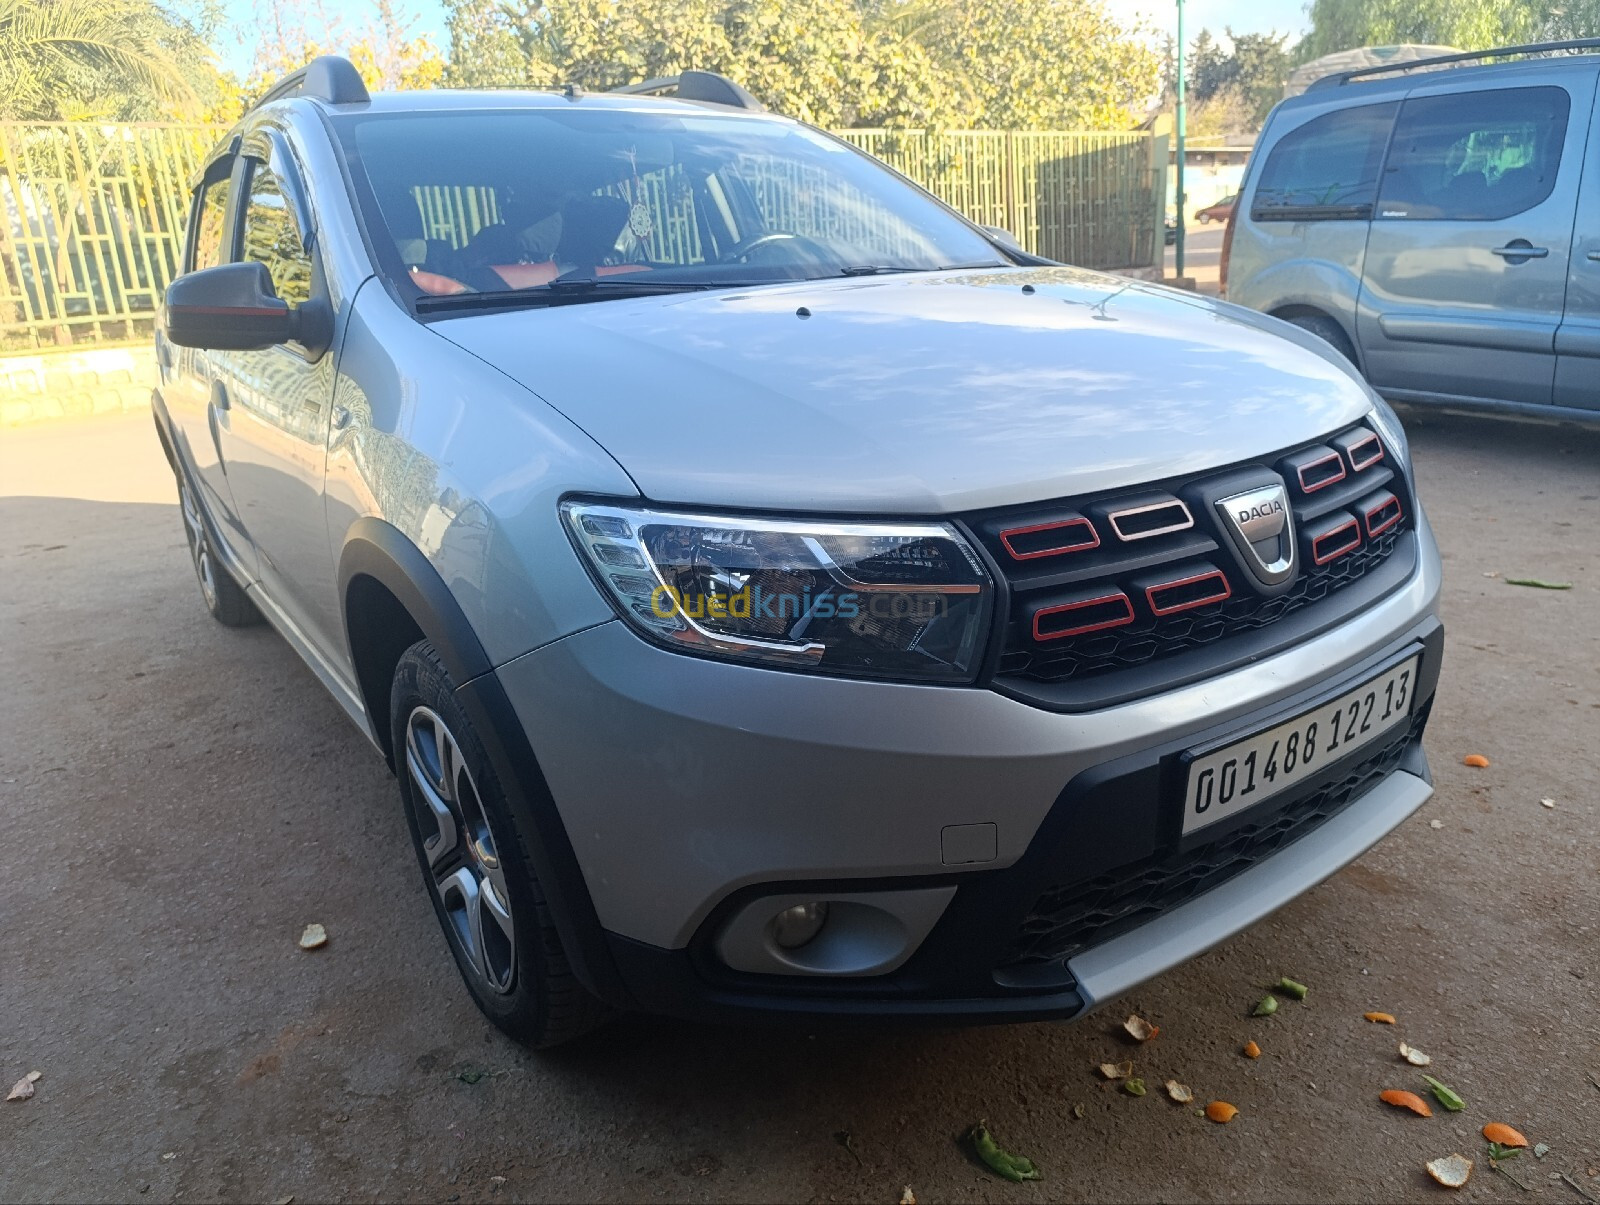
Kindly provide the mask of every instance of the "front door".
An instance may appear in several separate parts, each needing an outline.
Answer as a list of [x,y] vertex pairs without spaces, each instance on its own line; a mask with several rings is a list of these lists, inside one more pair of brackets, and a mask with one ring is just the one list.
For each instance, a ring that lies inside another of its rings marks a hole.
[[1421,85],[1402,104],[1383,172],[1366,251],[1357,327],[1368,378],[1379,391],[1550,404],[1555,373],[1555,337],[1564,306],[1574,209],[1594,91],[1593,73],[1564,72],[1556,84],[1475,90],[1458,82]]
[[[229,396],[221,442],[238,511],[255,547],[259,576],[268,598],[326,662],[338,663],[344,644],[335,582],[336,570],[327,535],[323,491],[336,355],[291,343],[254,351],[215,353],[226,367]],[[247,142],[236,177],[240,197],[237,259],[265,263],[278,296],[295,308],[325,297],[326,289],[312,249],[308,206],[286,146],[277,135]]]

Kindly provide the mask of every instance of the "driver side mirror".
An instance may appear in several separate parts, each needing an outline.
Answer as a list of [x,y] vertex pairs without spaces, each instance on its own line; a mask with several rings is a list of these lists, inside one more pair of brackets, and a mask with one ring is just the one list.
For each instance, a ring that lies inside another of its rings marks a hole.
[[298,338],[301,315],[276,295],[269,270],[261,262],[249,261],[215,266],[190,273],[169,284],[165,296],[164,330],[169,341],[180,346],[218,350],[259,350]]

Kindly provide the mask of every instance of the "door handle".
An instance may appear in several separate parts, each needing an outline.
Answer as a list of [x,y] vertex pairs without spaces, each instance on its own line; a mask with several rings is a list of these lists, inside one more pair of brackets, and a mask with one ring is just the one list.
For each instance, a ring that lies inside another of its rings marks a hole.
[[1505,246],[1491,249],[1491,253],[1509,260],[1521,261],[1531,259],[1540,259],[1547,258],[1549,254],[1548,248],[1542,247],[1535,247],[1525,240],[1517,239]]
[[1600,250],[1590,250],[1587,254],[1587,260],[1595,262],[1600,262]]
[[231,407],[227,389],[221,380],[214,379],[210,391],[210,404],[216,411],[228,411]]
[[346,407],[335,405],[332,410],[331,423],[334,430],[342,430],[349,425],[352,417],[351,413]]

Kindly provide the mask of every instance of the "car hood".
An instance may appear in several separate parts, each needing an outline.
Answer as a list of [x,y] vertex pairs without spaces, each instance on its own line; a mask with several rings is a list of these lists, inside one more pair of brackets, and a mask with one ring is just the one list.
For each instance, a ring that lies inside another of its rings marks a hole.
[[1094,492],[1251,459],[1353,422],[1372,406],[1368,392],[1334,354],[1297,329],[1234,306],[1120,278],[1072,269],[1018,268],[843,279],[477,314],[436,322],[433,329],[510,375],[582,428],[612,454],[649,499],[681,504],[838,512],[939,514]]

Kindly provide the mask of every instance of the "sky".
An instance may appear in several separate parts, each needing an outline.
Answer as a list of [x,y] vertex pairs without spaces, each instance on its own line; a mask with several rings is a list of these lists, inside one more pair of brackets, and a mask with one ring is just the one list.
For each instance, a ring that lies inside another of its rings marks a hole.
[[[1291,40],[1306,31],[1305,0],[1185,0],[1185,34],[1188,41],[1204,27],[1219,36],[1227,25],[1240,32],[1278,32],[1291,34]],[[259,5],[253,0],[224,0],[222,6],[231,27],[223,33],[219,48],[224,67],[242,73],[248,70],[252,56],[249,36]],[[1140,20],[1162,31],[1175,29],[1176,4],[1147,0],[1105,0],[1112,13],[1129,24]],[[412,36],[429,35],[443,50],[447,43],[443,7],[439,0],[399,0],[397,7],[413,20]],[[322,9],[354,29],[364,25],[376,8],[372,0],[321,0]]]

